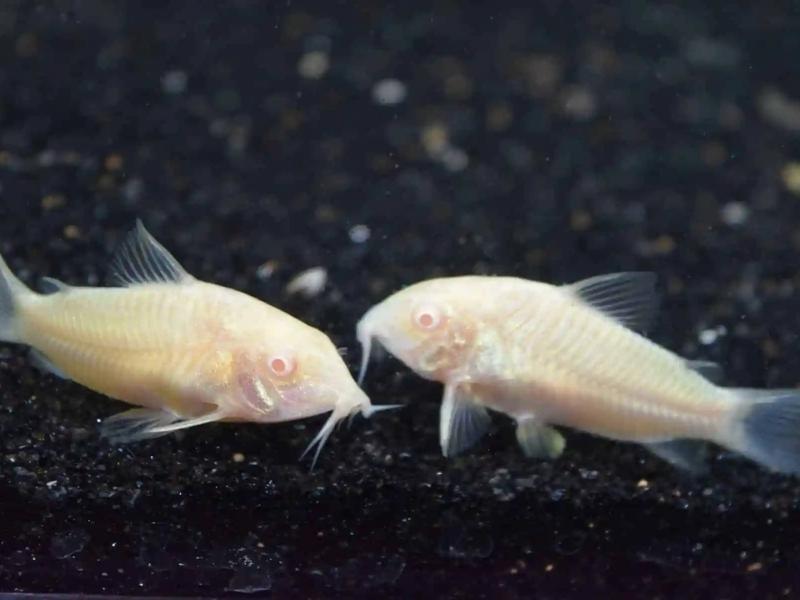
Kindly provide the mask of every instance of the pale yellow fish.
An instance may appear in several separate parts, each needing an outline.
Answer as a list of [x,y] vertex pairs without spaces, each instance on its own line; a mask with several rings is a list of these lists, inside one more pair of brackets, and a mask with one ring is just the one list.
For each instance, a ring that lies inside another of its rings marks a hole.
[[489,427],[488,408],[505,413],[516,421],[518,441],[527,455],[554,458],[564,450],[565,440],[552,426],[566,426],[621,441],[638,442],[677,466],[699,471],[703,466],[703,442],[710,441],[738,452],[777,471],[800,472],[800,392],[796,390],[758,390],[723,388],[711,382],[716,368],[712,363],[688,362],[635,332],[645,328],[656,311],[655,277],[648,273],[623,273],[597,277],[562,287],[510,277],[464,276],[423,281],[398,292],[369,310],[356,326],[364,354],[359,382],[363,379],[374,339],[423,377],[445,383],[440,424],[440,442],[444,455],[453,455],[475,443]]
[[359,411],[367,417],[382,407],[374,407],[355,381],[328,336],[281,311],[244,293],[195,279],[138,223],[118,252],[114,264],[115,280],[121,287],[94,288],[69,286],[52,279],[43,280],[50,293],[36,294],[19,281],[0,258],[0,340],[30,345],[37,365],[117,399],[142,407],[116,415],[103,422],[102,433],[117,443],[147,438],[215,421],[283,422],[333,412],[309,447],[317,446],[315,459],[338,420]]

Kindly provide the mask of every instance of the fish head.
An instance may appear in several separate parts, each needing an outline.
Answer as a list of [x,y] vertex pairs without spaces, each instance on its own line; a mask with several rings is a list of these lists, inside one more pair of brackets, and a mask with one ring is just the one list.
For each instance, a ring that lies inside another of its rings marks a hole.
[[370,309],[357,324],[357,336],[362,348],[362,362],[359,378],[361,384],[366,372],[373,341],[377,342],[421,376],[438,381],[446,381],[453,372],[460,371],[468,364],[473,348],[477,329],[475,313],[470,306],[470,298],[464,296],[464,287],[460,278],[448,278],[420,282],[397,292]]
[[247,352],[237,373],[234,416],[240,419],[261,422],[275,422],[295,420],[331,411],[330,416],[306,449],[303,456],[313,449],[312,468],[337,423],[360,412],[366,418],[378,412],[400,407],[396,405],[374,406],[366,394],[353,378],[339,351],[325,334],[296,320],[287,319],[279,324],[273,320],[271,336]]
[[279,331],[250,352],[238,371],[237,385],[242,408],[252,414],[251,420],[266,421],[285,421],[303,418],[334,410],[344,416],[360,411],[367,416],[373,411],[369,398],[357,384],[337,349],[328,337],[321,332],[298,322],[299,327],[292,331]]

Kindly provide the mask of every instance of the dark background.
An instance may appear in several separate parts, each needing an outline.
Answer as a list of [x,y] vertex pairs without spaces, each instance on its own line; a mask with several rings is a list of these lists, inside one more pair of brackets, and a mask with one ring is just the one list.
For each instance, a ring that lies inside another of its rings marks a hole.
[[[0,250],[25,281],[47,274],[79,285],[103,282],[112,249],[137,216],[199,278],[247,291],[323,329],[358,362],[353,325],[367,308],[403,285],[440,274],[511,274],[558,283],[619,270],[644,269],[658,272],[666,298],[655,340],[688,357],[720,360],[731,386],[793,386],[800,383],[797,253],[800,248],[800,17],[796,2],[593,3],[546,0],[521,8],[500,3],[406,2],[380,9],[378,3],[21,1],[0,2]],[[440,386],[420,380],[391,358],[372,368],[366,388],[377,403],[406,402],[407,408],[336,431],[313,474],[296,459],[323,419],[276,425],[211,425],[132,446],[114,448],[97,437],[97,422],[124,406],[33,369],[20,348],[4,346],[0,365],[0,591],[218,595],[247,591],[284,597],[362,596],[537,598],[617,597],[682,598],[790,597],[800,595],[800,483],[724,453],[714,457],[711,476],[691,480],[636,447],[569,432],[567,453],[554,464],[524,460],[507,419],[497,415],[493,433],[470,453],[449,462],[439,455],[437,426]],[[295,274],[316,265],[328,269],[330,284],[318,298],[287,297],[283,288]]]

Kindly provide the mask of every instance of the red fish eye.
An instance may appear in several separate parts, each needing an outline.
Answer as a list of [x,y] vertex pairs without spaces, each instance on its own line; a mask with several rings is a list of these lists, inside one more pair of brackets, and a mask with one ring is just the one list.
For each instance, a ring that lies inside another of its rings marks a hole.
[[269,363],[270,368],[273,373],[278,376],[286,376],[290,374],[294,371],[295,365],[293,360],[289,358],[280,356],[276,356],[271,359]]
[[438,310],[432,307],[425,307],[420,309],[416,312],[415,319],[416,324],[423,329],[428,330],[436,328],[441,323],[441,316]]

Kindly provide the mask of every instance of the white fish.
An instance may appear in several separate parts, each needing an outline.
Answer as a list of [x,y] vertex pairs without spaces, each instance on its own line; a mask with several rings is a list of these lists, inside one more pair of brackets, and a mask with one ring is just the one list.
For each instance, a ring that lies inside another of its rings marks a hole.
[[721,388],[710,381],[717,369],[714,364],[688,362],[633,331],[645,329],[656,311],[655,276],[647,273],[622,273],[597,277],[562,287],[510,277],[464,276],[423,281],[398,292],[370,309],[357,325],[357,335],[364,351],[359,382],[364,378],[373,338],[421,376],[445,383],[440,424],[440,442],[444,455],[454,455],[475,443],[489,428],[488,408],[505,413],[515,420],[518,441],[526,455],[555,458],[562,453],[566,441],[553,426],[566,426],[620,441],[638,442],[675,465],[693,470],[702,470],[704,441],[714,442],[778,471],[800,473],[800,391]]
[[73,287],[48,277],[42,282],[50,293],[36,294],[19,281],[0,258],[0,340],[29,345],[34,362],[45,369],[114,398],[139,406],[103,421],[102,434],[117,443],[164,435],[174,431],[216,421],[284,422],[333,411],[306,451],[316,446],[314,462],[337,421],[358,411],[368,417],[384,407],[374,407],[352,377],[329,337],[283,312],[244,293],[195,279],[138,223],[114,258],[114,277],[120,287],[97,288]]

